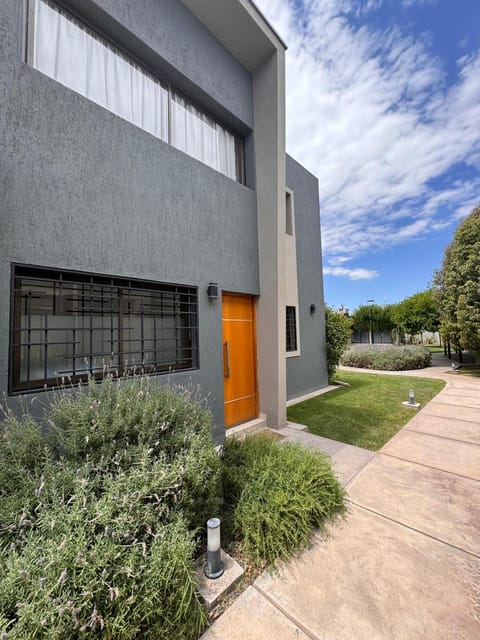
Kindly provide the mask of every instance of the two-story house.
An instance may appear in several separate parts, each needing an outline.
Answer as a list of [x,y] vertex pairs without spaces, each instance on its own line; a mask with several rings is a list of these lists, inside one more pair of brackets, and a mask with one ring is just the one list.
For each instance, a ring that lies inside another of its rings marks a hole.
[[161,383],[199,385],[214,414],[216,440],[221,440],[227,427],[263,416],[272,428],[285,424],[287,399],[327,385],[318,192],[317,180],[285,153],[285,45],[250,0],[8,0],[0,4],[0,391],[7,393],[9,406],[16,408],[20,394],[43,401],[56,385],[83,382],[87,377],[142,369]]

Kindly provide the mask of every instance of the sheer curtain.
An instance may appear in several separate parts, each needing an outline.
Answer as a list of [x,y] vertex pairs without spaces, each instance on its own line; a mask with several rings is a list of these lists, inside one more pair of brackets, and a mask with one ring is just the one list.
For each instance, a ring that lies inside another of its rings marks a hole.
[[172,145],[235,180],[236,176],[235,137],[228,131],[177,93],[173,93],[171,109],[172,127]]
[[159,81],[129,60],[118,51],[93,35],[72,17],[67,15],[47,0],[37,0],[35,16],[35,34],[34,67],[68,87],[163,140],[168,142],[168,90]]
[[[34,67],[59,82],[152,134],[164,141],[169,142],[169,93],[167,87],[124,55],[49,0],[37,0],[35,12]],[[171,106],[171,144],[195,158],[233,179],[237,180],[236,151],[236,137],[224,127],[176,93],[172,91]]]

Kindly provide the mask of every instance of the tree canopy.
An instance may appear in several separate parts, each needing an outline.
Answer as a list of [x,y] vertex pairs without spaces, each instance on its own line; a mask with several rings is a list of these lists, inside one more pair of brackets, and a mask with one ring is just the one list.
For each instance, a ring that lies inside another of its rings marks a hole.
[[395,324],[411,335],[415,335],[423,331],[429,331],[434,332],[439,329],[439,318],[437,302],[432,288],[424,291],[416,293],[393,306],[391,310],[392,318]]
[[442,266],[435,276],[436,294],[440,312],[440,329],[443,337],[453,342],[457,347],[480,352],[480,206],[475,208],[469,216],[462,221],[455,232],[452,243],[446,248]]

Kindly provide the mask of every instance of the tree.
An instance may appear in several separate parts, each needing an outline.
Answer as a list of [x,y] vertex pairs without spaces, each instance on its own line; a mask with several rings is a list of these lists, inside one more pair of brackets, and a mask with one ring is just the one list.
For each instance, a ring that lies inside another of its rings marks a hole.
[[429,331],[434,332],[438,330],[439,326],[439,317],[437,300],[432,289],[428,289],[424,291],[416,293],[393,306],[392,311],[392,317],[396,325],[412,336],[420,333],[423,344],[423,331]]
[[443,337],[453,343],[460,352],[461,348],[476,352],[477,362],[480,355],[480,206],[477,206],[468,217],[463,220],[455,232],[452,243],[446,248],[441,269],[435,274],[436,295],[440,313],[440,330]]
[[327,305],[325,307],[326,331],[327,355],[327,366],[329,379],[333,376],[343,353],[351,342],[351,319],[347,316],[341,313],[335,311]]
[[352,328],[359,333],[366,331],[370,332],[370,342],[372,342],[371,330],[375,331],[376,330],[382,334],[382,343],[383,341],[383,333],[388,332],[393,328],[393,324],[391,318],[390,306],[383,307],[376,304],[370,305],[362,305],[355,310],[352,315]]

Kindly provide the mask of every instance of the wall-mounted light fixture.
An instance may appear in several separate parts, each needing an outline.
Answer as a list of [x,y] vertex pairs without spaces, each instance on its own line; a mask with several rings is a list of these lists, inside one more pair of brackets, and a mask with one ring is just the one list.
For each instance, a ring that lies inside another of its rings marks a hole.
[[217,300],[218,298],[218,284],[216,283],[210,282],[207,289],[207,294],[208,298],[210,301]]
[[221,560],[221,530],[220,532],[221,523],[220,519],[215,517],[208,520],[207,523],[207,561],[204,570],[205,576],[210,579],[216,579],[223,575],[224,571],[224,566]]
[[312,315],[316,313],[316,306],[315,304],[311,304],[310,307],[310,312]]

